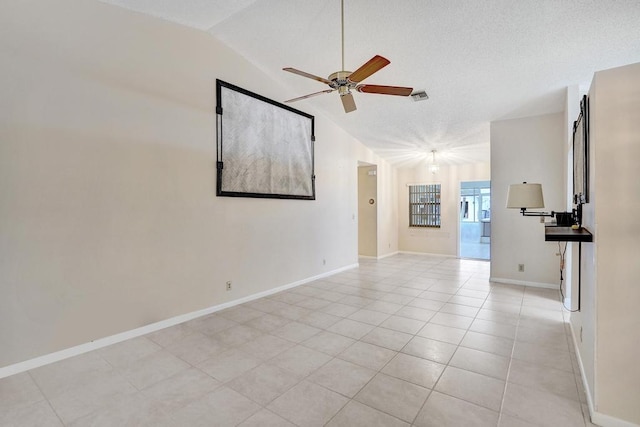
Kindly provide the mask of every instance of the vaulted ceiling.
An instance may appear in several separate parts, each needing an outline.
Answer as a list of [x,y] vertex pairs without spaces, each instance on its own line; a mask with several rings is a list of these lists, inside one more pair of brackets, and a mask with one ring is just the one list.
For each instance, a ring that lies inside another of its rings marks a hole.
[[[394,0],[344,0],[345,38],[345,69],[353,71],[377,53],[389,59],[392,63],[364,81],[370,84],[408,86],[428,92],[429,100],[415,102],[409,97],[354,93],[357,111],[346,114],[336,92],[295,102],[293,106],[304,111],[306,106],[312,105],[383,157],[399,166],[412,165],[430,155],[431,150],[438,150],[439,161],[455,164],[489,161],[489,123],[496,120],[557,112],[564,110],[566,86],[578,85],[586,91],[595,71],[640,61],[640,0]],[[321,83],[282,71],[282,67],[293,67],[325,78],[341,68],[341,43],[340,0],[102,0],[110,3],[208,32],[246,58],[286,88],[278,102],[328,88]]]

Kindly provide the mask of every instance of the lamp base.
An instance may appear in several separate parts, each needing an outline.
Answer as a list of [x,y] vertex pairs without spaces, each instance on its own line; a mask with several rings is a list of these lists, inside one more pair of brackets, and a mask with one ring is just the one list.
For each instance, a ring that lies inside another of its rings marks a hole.
[[557,226],[565,227],[569,227],[575,224],[573,212],[556,212],[555,214]]

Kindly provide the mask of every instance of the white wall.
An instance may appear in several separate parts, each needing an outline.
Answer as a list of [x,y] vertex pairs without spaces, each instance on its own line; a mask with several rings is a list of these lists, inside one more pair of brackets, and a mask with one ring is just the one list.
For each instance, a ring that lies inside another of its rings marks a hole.
[[640,237],[640,224],[637,219],[640,208],[640,183],[637,172],[640,152],[640,63],[595,73],[590,91],[590,202],[584,206],[584,224],[594,235],[594,244],[583,244],[582,281],[582,312],[571,314],[571,324],[577,336],[582,327],[583,340],[577,337],[579,353],[591,393],[590,400],[594,423],[604,425],[620,425],[619,420],[640,425],[640,367],[637,362],[640,351],[640,312],[637,305],[640,300],[640,265],[638,261],[637,250]]
[[[378,164],[377,172],[378,174],[378,185],[377,190],[378,198],[376,203],[377,207],[377,222],[378,220],[377,234],[378,238],[377,251],[378,258],[388,256],[398,252],[398,203],[397,182],[398,182],[397,169],[386,162]],[[380,181],[384,181],[386,184],[381,186]]]
[[[358,166],[358,253],[360,256],[377,257],[378,242],[377,235],[377,213],[378,207],[377,184],[377,166]],[[375,202],[372,204],[368,203],[371,199]],[[375,173],[375,175],[371,175],[370,172]]]
[[[429,171],[426,163],[412,168],[405,168],[398,171],[397,193],[398,197],[398,242],[400,251],[439,254],[453,256],[458,256],[459,236],[459,215],[460,181],[468,181],[491,180],[491,169],[489,163],[484,163],[461,165],[442,165],[438,173],[433,174]],[[441,183],[441,228],[437,229],[409,227],[408,184],[429,184],[432,183]]]
[[[559,261],[555,254],[558,248],[556,243],[544,241],[544,224],[540,223],[539,218],[523,218],[519,210],[505,208],[508,188],[510,184],[525,182],[542,184],[546,211],[563,211],[566,205],[565,196],[565,174],[566,166],[565,147],[566,133],[564,112],[546,115],[491,122],[491,202],[492,222],[491,253],[491,280],[512,283],[556,287],[559,283]],[[518,264],[525,264],[525,272],[518,272]]]
[[[0,367],[179,315],[212,306],[357,263],[357,164],[359,160],[380,165],[379,192],[392,199],[396,181],[391,166],[311,108],[312,103],[302,103],[297,107],[316,116],[316,201],[221,198],[215,197],[215,81],[216,77],[277,100],[293,96],[235,53],[207,34],[97,2],[76,0],[22,1],[3,6],[0,22],[0,206]],[[384,206],[380,216],[393,218],[395,207]],[[388,241],[398,231],[382,230]],[[233,280],[233,291],[225,291],[225,281]]]

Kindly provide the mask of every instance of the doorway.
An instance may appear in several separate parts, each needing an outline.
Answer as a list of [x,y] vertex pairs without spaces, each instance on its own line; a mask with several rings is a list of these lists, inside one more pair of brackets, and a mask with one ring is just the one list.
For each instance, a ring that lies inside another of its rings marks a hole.
[[358,252],[359,256],[370,257],[377,258],[377,166],[375,165],[362,162],[358,162]]
[[486,260],[490,259],[491,216],[490,203],[491,194],[490,185],[490,181],[471,181],[469,182],[461,182],[460,187],[460,239],[459,243],[460,251],[460,258],[466,258]]

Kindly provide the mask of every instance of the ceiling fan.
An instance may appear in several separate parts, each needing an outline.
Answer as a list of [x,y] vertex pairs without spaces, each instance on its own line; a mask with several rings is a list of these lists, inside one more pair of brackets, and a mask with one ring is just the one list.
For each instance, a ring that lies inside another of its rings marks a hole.
[[331,74],[326,79],[291,67],[283,68],[283,70],[327,84],[331,88],[288,100],[284,102],[293,102],[327,93],[333,92],[337,90],[340,96],[345,112],[348,113],[356,110],[355,102],[351,90],[355,90],[362,93],[369,93],[402,96],[409,96],[413,90],[409,87],[387,86],[364,84],[358,84],[362,81],[389,64],[389,60],[377,54],[354,72],[344,71],[344,0],[341,0],[342,58],[342,71],[338,71]]

